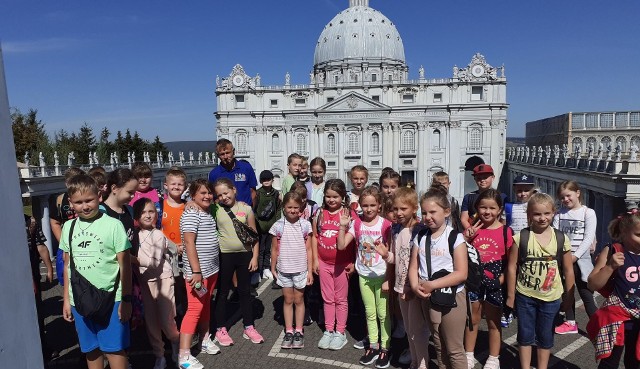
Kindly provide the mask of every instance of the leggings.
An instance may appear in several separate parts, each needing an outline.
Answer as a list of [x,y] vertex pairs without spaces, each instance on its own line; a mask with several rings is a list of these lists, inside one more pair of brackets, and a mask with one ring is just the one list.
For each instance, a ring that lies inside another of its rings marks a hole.
[[382,285],[385,281],[385,277],[376,277],[372,278],[360,276],[359,279],[361,293],[365,308],[365,312],[370,344],[376,344],[379,339],[378,321],[380,326],[380,346],[384,349],[388,349],[390,344],[390,339],[391,327],[389,315],[387,309],[387,298],[388,294],[382,292]]
[[624,364],[626,369],[636,369],[640,368],[640,364],[636,357],[636,343],[639,337],[640,329],[640,322],[635,322],[629,321],[619,328],[621,329],[625,329],[625,333],[624,346],[614,346],[611,355],[607,358],[601,360],[598,369],[609,369],[618,368],[624,350]]
[[320,260],[319,263],[319,277],[322,297],[324,302],[323,307],[325,322],[325,329],[330,332],[336,331],[340,333],[344,333],[346,328],[348,315],[348,289],[349,281],[345,269],[346,265],[338,265],[328,264]]
[[[578,292],[583,302],[588,317],[590,317],[596,312],[597,308],[592,291],[587,288],[587,283],[582,280],[581,276],[581,272],[579,267],[577,263],[573,264],[574,269],[575,281]],[[565,312],[566,319],[575,321],[575,311],[576,307],[574,302],[573,306]]]
[[215,287],[218,276],[217,273],[202,280],[202,284],[207,289],[207,293],[201,297],[197,295],[188,282],[185,282],[187,294],[188,307],[180,328],[180,332],[184,334],[195,334],[199,323],[207,323],[207,327],[210,320],[210,311],[211,295],[212,291]]
[[253,309],[252,310],[253,299],[250,288],[250,273],[248,267],[252,257],[252,252],[239,252],[235,253],[220,253],[220,278],[219,287],[215,313],[216,323],[218,328],[226,327],[226,309],[228,301],[228,294],[232,285],[234,271],[237,279],[237,292],[239,296],[244,327],[250,326],[254,324]]

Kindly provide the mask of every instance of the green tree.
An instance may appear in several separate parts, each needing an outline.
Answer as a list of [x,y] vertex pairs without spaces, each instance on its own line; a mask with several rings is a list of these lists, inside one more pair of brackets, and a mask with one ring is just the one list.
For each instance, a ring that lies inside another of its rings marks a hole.
[[23,114],[17,109],[13,109],[11,114],[12,122],[12,127],[15,149],[17,160],[22,161],[24,160],[25,153],[29,153],[32,163],[37,163],[37,159],[39,152],[43,152],[48,163],[52,159],[53,151],[49,142],[49,138],[46,132],[44,123],[37,119],[37,110],[31,109],[27,114]]
[[74,149],[76,159],[76,163],[81,164],[88,164],[89,162],[88,156],[90,152],[96,151],[97,145],[95,137],[93,133],[93,129],[85,122],[80,129],[76,139],[76,146]]
[[163,156],[166,156],[168,150],[164,143],[160,141],[159,136],[156,136],[153,142],[149,145],[149,149],[151,157],[154,158],[157,152],[161,152]]
[[117,154],[120,161],[122,161],[123,154],[124,152],[124,156],[126,159],[126,149],[124,139],[121,131],[117,131],[116,135],[116,139],[114,141],[114,148]]
[[98,158],[99,163],[106,164],[110,162],[110,155],[112,151],[113,153],[114,148],[114,144],[109,141],[110,135],[110,131],[105,126],[101,131],[97,146],[95,151]]

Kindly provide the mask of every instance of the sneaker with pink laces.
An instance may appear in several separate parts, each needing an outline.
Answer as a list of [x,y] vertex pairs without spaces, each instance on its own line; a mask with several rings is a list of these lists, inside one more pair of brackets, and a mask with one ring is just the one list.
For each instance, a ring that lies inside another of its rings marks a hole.
[[251,326],[246,327],[243,333],[243,338],[251,340],[252,343],[259,344],[264,342],[264,339],[260,334],[255,328],[252,324]]
[[555,333],[560,335],[567,334],[577,334],[578,332],[577,324],[574,322],[565,321],[565,322],[555,328]]
[[220,345],[225,347],[230,346],[234,344],[234,342],[227,332],[226,328],[223,327],[218,329],[215,335],[215,341],[217,341]]

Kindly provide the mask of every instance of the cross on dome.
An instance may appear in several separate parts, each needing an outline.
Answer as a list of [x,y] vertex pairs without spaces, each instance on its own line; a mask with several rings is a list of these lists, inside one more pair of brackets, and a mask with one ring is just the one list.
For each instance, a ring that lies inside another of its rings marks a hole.
[[349,0],[349,7],[362,6],[368,7],[369,5],[369,0]]

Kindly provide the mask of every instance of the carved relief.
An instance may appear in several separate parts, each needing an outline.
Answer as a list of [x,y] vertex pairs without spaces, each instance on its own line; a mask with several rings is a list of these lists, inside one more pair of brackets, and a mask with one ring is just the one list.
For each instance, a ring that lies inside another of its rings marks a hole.
[[463,68],[453,67],[453,78],[457,78],[458,80],[467,82],[472,81],[489,81],[498,79],[497,74],[497,68],[492,67],[491,65],[487,63],[485,57],[479,53],[475,53],[467,67]]

